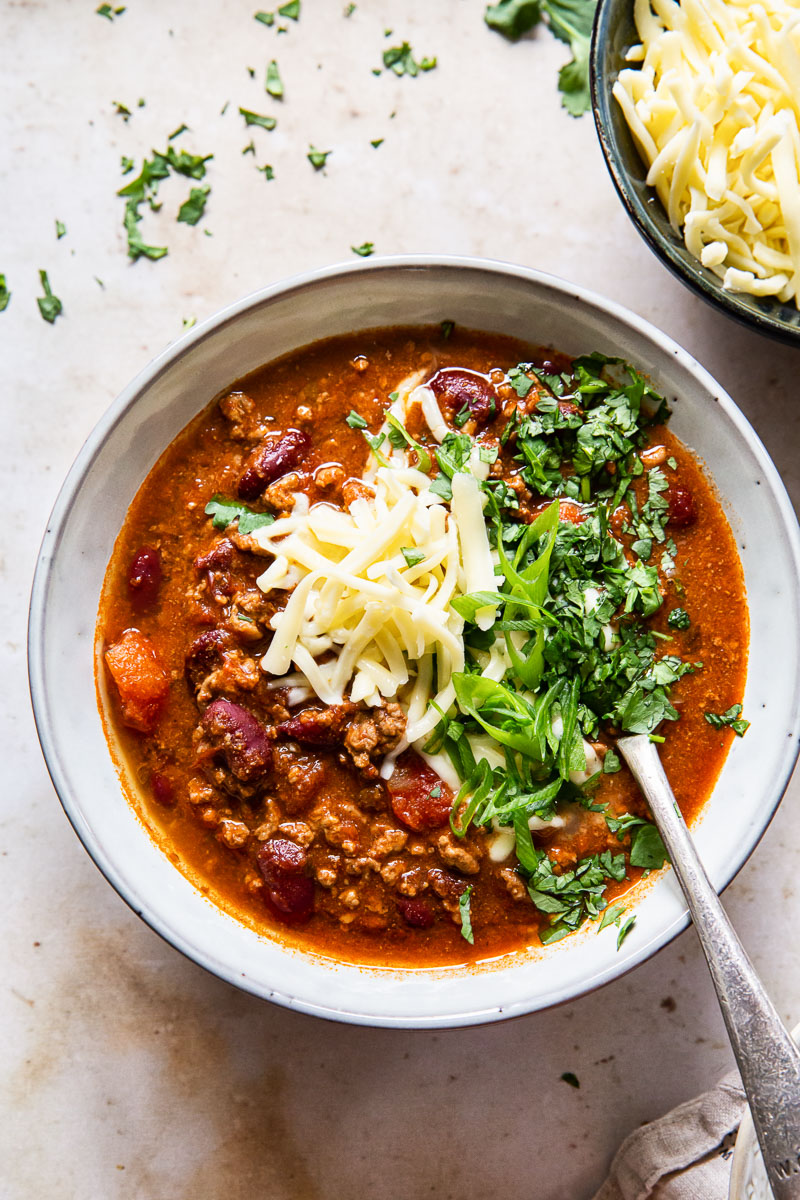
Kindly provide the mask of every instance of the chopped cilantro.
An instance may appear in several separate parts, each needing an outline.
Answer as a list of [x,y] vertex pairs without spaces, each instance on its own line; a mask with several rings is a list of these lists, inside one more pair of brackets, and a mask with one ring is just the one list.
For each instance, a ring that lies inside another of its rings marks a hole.
[[474,937],[471,918],[471,898],[473,890],[472,885],[468,885],[459,897],[459,913],[461,921],[461,935],[469,944],[474,945]]
[[365,242],[358,247],[354,246],[350,246],[353,253],[361,257],[366,257],[371,256],[374,252],[374,243],[370,242]]
[[58,241],[65,236],[67,232],[66,226],[60,221],[56,219],[55,223],[56,235]]
[[120,163],[123,176],[128,174],[134,169],[134,161],[132,158],[125,156],[121,156]]
[[486,9],[484,16],[487,25],[512,40],[517,40],[535,26],[544,14],[552,34],[571,48],[572,60],[560,68],[558,83],[563,105],[572,116],[579,116],[590,108],[589,79],[589,50],[592,27],[597,0],[500,0]]
[[289,0],[283,5],[278,7],[277,11],[281,16],[295,21],[299,21],[301,5],[300,0]]
[[573,1088],[578,1089],[580,1088],[580,1082],[576,1075],[572,1072],[565,1072],[560,1077],[562,1081],[563,1081]]
[[613,749],[609,747],[603,759],[603,774],[609,774],[616,773],[621,770],[621,762],[619,757]]
[[630,856],[630,865],[648,870],[660,869],[669,859],[660,834],[656,826],[648,822],[640,825],[636,828],[632,836]]
[[409,567],[413,567],[424,560],[426,556],[425,551],[419,549],[407,548],[401,548],[401,553],[406,562]]
[[196,225],[204,214],[207,201],[211,186],[203,183],[200,187],[191,188],[189,197],[180,207],[177,220],[190,225]]
[[265,87],[267,93],[271,96],[277,99],[283,99],[284,93],[284,89],[276,60],[272,59],[270,62],[267,69]]
[[717,714],[710,712],[705,712],[705,719],[714,729],[730,728],[738,737],[743,737],[751,722],[741,718],[742,704],[735,704],[722,714]]
[[380,138],[372,140],[370,143],[373,148],[377,148],[382,145],[385,139],[383,138]]
[[168,136],[168,142],[173,140],[180,136],[183,132],[189,132],[189,128],[184,122],[172,132]]
[[240,152],[243,156],[249,153],[256,155],[256,150],[254,142],[251,139],[250,143]]
[[188,329],[192,327],[196,324],[196,317],[192,316],[187,318],[183,318],[182,325],[184,329]]
[[368,428],[367,422],[364,418],[354,411],[351,411],[347,417],[346,422],[352,429],[363,430]]
[[618,925],[622,916],[625,911],[625,905],[621,903],[608,906],[603,912],[598,931],[601,931],[609,925],[614,924]]
[[249,110],[239,107],[239,113],[244,117],[246,126],[257,126],[269,130],[273,130],[277,124],[276,118],[266,115],[261,115]]
[[63,310],[63,305],[61,300],[53,294],[46,271],[40,269],[39,273],[41,284],[45,293],[44,297],[37,298],[37,302],[42,318],[52,325]]
[[311,144],[309,150],[306,156],[316,172],[325,167],[327,159],[333,151],[322,151],[318,150]]
[[273,26],[275,19],[274,12],[258,11],[254,14],[254,19],[262,23],[267,26]]
[[142,256],[154,261],[166,256],[168,252],[167,247],[157,247],[145,243],[141,236],[138,225],[142,218],[135,200],[129,199],[126,204],[123,223],[127,235],[128,255],[134,262]]
[[351,2],[345,7],[343,14],[345,18],[349,18],[356,9],[356,4]]
[[667,619],[667,623],[670,628],[681,630],[685,630],[690,627],[691,621],[688,613],[681,607],[676,607],[669,612]]
[[261,527],[272,524],[275,519],[271,514],[256,512],[237,501],[226,499],[220,495],[215,495],[205,508],[205,513],[212,518],[212,523],[215,528],[225,529],[237,519],[239,533],[246,535]]
[[484,19],[488,27],[515,42],[539,23],[541,17],[540,0],[499,0],[499,3],[489,5],[485,10]]
[[398,76],[408,75],[415,78],[420,71],[427,72],[437,67],[437,59],[424,57],[418,62],[414,59],[412,50],[408,42],[404,41],[400,46],[391,47],[383,52],[383,61],[384,67],[391,70]]
[[112,101],[114,106],[116,115],[122,116],[124,122],[128,122],[132,114],[130,109],[126,106],[117,101]]
[[6,282],[6,278],[4,274],[0,274],[0,312],[4,311],[8,306],[11,297],[11,293],[8,289]]
[[620,928],[617,938],[616,946],[617,952],[621,948],[622,944],[635,925],[636,920],[636,916],[632,915]]
[[94,11],[98,14],[112,21],[118,16],[121,16],[126,10],[125,6],[112,7],[109,3],[103,3]]
[[256,168],[259,172],[263,173],[266,181],[272,181],[275,177],[273,168],[271,164],[266,164]]
[[451,320],[442,320],[440,323],[441,335],[445,340],[449,339],[452,334],[455,327],[455,322]]

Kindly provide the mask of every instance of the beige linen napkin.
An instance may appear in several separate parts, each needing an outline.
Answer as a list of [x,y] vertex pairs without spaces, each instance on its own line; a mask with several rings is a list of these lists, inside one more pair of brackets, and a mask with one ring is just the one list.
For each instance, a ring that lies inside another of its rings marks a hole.
[[614,1159],[607,1179],[593,1200],[727,1200],[734,1136],[745,1108],[745,1099],[738,1073],[732,1072],[709,1091],[634,1131],[622,1144]]

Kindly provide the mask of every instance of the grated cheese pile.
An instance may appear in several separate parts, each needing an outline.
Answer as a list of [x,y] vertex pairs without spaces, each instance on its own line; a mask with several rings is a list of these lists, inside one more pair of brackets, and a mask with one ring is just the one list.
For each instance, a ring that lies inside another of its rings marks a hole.
[[800,6],[783,0],[767,0],[763,3],[711,0],[635,0],[634,13],[641,44],[631,48],[626,57],[642,66],[621,71],[612,91],[649,167],[647,183],[655,188],[675,229],[682,229],[688,250],[723,280],[726,289],[800,303]]
[[[274,637],[262,661],[263,670],[280,677],[294,665],[324,704],[341,703],[347,693],[352,701],[379,704],[380,698],[401,696],[408,715],[407,742],[413,743],[429,734],[456,698],[451,676],[464,669],[463,619],[450,607],[453,597],[476,591],[495,591],[494,566],[484,520],[480,488],[475,473],[458,473],[452,480],[452,500],[448,505],[431,488],[431,478],[410,465],[407,451],[393,449],[386,465],[370,469],[364,477],[375,496],[356,498],[345,511],[321,502],[310,507],[306,495],[296,493],[291,514],[253,532],[259,544],[273,555],[273,561],[257,582],[262,591],[294,588],[284,609],[272,618]],[[432,391],[419,387],[399,395],[391,411],[398,416],[408,403],[416,403],[446,430]],[[487,627],[493,623],[496,611],[490,607],[477,614]]]

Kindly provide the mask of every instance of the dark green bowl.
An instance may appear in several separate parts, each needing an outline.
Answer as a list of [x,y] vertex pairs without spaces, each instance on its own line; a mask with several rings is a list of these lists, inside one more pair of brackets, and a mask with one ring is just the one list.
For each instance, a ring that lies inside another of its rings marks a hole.
[[800,311],[794,306],[769,298],[762,298],[724,290],[720,279],[688,251],[681,236],[673,230],[656,192],[645,183],[646,169],[620,108],[610,92],[620,70],[627,66],[624,53],[639,40],[634,25],[632,0],[599,0],[594,26],[591,49],[591,86],[594,117],[605,160],[619,196],[640,234],[671,271],[707,301],[749,327],[792,344],[800,344]]

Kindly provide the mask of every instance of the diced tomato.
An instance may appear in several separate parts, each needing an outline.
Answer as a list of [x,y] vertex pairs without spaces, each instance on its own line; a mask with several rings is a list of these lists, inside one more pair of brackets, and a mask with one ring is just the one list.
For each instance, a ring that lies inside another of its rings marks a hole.
[[109,672],[118,691],[124,723],[134,729],[144,732],[151,732],[163,708],[169,689],[169,680],[150,639],[136,628],[130,628],[125,631],[120,639],[105,650],[105,661]]
[[387,782],[392,810],[401,823],[416,832],[424,832],[442,827],[447,824],[453,801],[453,791],[422,758],[410,749],[399,757],[392,775]]

